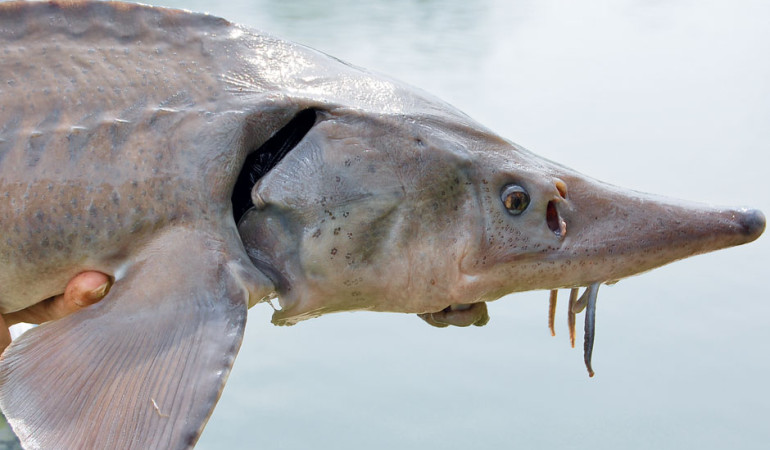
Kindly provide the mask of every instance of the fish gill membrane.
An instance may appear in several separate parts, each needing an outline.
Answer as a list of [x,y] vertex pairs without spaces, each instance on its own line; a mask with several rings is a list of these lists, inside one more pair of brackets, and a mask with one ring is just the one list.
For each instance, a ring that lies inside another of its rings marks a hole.
[[[28,331],[7,348],[0,359],[0,407],[27,448],[189,448],[195,444],[222,391],[243,337],[247,307],[277,298],[273,323],[284,326],[332,312],[363,310],[418,314],[433,326],[483,326],[489,319],[485,303],[517,291],[571,289],[569,313],[573,346],[575,313],[586,310],[584,357],[590,375],[598,287],[686,257],[752,241],[765,230],[765,218],[759,211],[687,203],[613,187],[540,157],[492,133],[451,106],[415,88],[346,64],[319,52],[206,15],[116,2],[13,2],[0,4],[0,44],[3,48],[0,99],[0,209],[4,239],[0,240],[0,312],[17,311],[61,292],[69,279],[87,269],[112,275],[115,285],[103,300],[79,312]],[[556,311],[556,295],[551,295],[550,316]]]

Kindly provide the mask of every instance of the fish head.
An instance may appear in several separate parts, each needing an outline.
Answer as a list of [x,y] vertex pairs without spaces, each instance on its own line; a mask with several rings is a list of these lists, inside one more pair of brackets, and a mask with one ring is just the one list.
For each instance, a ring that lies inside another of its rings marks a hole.
[[542,289],[574,288],[599,283],[611,283],[687,257],[753,241],[761,235],[765,227],[765,217],[760,211],[747,208],[731,208],[685,201],[644,193],[607,184],[534,154],[515,144],[478,152],[475,159],[480,170],[477,174],[483,232],[473,254],[463,266],[463,273],[478,278],[480,283],[492,287],[488,300],[513,292]]
[[362,114],[351,111],[336,110],[329,112],[317,111],[317,121],[302,139],[278,164],[256,183],[252,191],[253,208],[240,219],[239,230],[248,253],[255,265],[274,281],[282,308],[273,319],[277,323],[290,323],[332,311],[363,310],[406,312],[424,312],[444,308],[452,295],[459,303],[463,276],[460,264],[472,245],[479,237],[479,200],[474,183],[473,161],[461,134],[449,132],[413,119],[397,116]]
[[543,158],[457,116],[374,114],[340,108],[326,111],[314,110],[315,120],[289,153],[253,186],[250,197],[254,206],[239,220],[239,230],[248,253],[254,264],[274,281],[282,308],[272,318],[276,324],[289,324],[330,312],[356,310],[425,313],[440,311],[452,305],[466,305],[493,300],[513,292],[583,286],[620,280],[678,259],[755,240],[766,227],[762,212],[685,203],[610,186]]

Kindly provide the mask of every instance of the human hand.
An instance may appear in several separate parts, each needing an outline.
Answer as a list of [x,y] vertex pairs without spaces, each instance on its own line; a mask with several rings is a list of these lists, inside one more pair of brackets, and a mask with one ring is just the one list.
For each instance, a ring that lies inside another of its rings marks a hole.
[[108,276],[99,272],[83,272],[72,279],[67,285],[63,294],[47,299],[22,310],[6,314],[0,315],[0,354],[12,342],[8,327],[21,322],[37,324],[63,317],[101,300],[107,293],[111,286],[111,281]]

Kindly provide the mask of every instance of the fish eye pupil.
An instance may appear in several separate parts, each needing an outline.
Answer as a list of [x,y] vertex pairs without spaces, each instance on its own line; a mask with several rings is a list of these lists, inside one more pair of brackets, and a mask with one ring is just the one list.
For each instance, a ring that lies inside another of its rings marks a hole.
[[505,187],[501,194],[501,199],[508,212],[512,215],[519,215],[528,207],[530,200],[528,193],[520,186],[511,184]]

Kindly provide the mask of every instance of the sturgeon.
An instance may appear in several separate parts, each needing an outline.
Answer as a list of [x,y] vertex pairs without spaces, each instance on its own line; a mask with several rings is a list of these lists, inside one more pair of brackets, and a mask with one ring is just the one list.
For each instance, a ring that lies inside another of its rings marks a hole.
[[757,210],[694,204],[625,190],[595,180],[536,155],[492,133],[446,103],[412,87],[349,65],[319,52],[206,15],[116,2],[0,3],[0,209],[3,233],[0,242],[0,313],[14,312],[62,292],[68,280],[81,271],[96,270],[112,276],[115,285],[102,301],[79,312],[28,331],[7,348],[0,360],[0,406],[26,448],[188,448],[195,444],[220,395],[241,342],[248,307],[277,298],[274,324],[287,325],[332,312],[362,310],[416,313],[435,326],[483,324],[488,320],[485,303],[517,291],[571,289],[570,319],[586,308],[585,358],[589,373],[598,287],[697,254],[754,241],[765,229],[765,217]]

